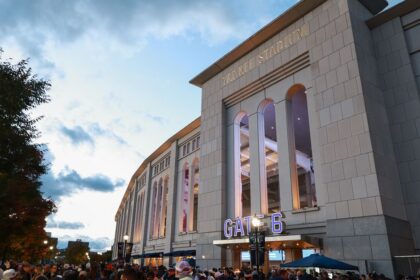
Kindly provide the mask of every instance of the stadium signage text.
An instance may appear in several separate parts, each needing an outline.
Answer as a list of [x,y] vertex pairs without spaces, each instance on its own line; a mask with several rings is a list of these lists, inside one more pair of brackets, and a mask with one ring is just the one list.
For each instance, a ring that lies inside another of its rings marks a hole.
[[222,81],[222,87],[237,79],[254,69],[257,66],[265,62],[271,58],[278,54],[285,49],[295,44],[303,38],[309,35],[309,25],[305,23],[302,27],[298,28],[293,31],[282,37],[282,39],[277,41],[261,51],[256,55],[246,60],[241,64],[233,67],[233,69],[223,76],[221,77]]
[[[253,216],[247,216],[245,217],[241,217],[234,219],[226,219],[224,222],[224,236],[228,239],[234,237],[239,237],[248,236],[252,229],[252,220]],[[284,216],[280,211],[279,213],[273,213],[271,216],[270,223],[271,223],[270,227],[273,234],[282,234],[285,227]],[[263,214],[256,215],[260,220],[264,218]]]

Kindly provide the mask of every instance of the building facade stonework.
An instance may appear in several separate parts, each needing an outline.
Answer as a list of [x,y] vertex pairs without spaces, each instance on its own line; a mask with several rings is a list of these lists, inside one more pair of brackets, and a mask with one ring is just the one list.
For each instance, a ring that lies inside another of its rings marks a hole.
[[285,262],[302,256],[302,250],[311,249],[358,266],[361,271],[380,271],[391,277],[407,268],[394,257],[419,254],[420,248],[420,2],[407,0],[383,12],[386,0],[302,0],[194,78],[191,83],[202,88],[201,117],[182,129],[145,160],[133,176],[116,215],[115,258],[117,245],[126,233],[134,244],[133,260],[172,263],[178,256],[195,255],[197,264],[204,268],[227,266],[240,267],[244,262],[242,252],[247,250],[247,238],[225,238],[224,221],[261,214],[267,226],[273,213],[282,213],[287,229],[279,236],[269,231],[268,249],[284,251]]

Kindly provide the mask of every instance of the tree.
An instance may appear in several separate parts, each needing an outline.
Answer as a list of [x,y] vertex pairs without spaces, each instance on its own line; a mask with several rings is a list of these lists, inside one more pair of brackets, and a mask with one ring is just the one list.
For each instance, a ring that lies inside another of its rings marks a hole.
[[3,60],[0,48],[0,257],[31,260],[40,259],[45,252],[46,246],[42,243],[47,237],[44,229],[46,222],[44,218],[56,210],[54,202],[50,199],[44,198],[40,190],[41,182],[40,177],[46,173],[47,167],[43,161],[43,150],[41,145],[34,142],[40,135],[35,125],[40,118],[31,118],[30,111],[39,105],[50,101],[46,91],[50,88],[50,83],[33,75],[26,59],[14,64],[7,60]]
[[78,265],[87,262],[88,260],[86,253],[89,253],[89,244],[88,242],[84,242],[78,239],[79,240],[74,241],[70,241],[66,250],[65,255],[66,262]]

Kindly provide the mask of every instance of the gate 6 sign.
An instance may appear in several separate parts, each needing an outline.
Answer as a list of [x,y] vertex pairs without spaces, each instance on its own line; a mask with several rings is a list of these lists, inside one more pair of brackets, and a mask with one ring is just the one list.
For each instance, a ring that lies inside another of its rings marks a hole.
[[[252,230],[251,225],[251,221],[254,216],[245,216],[247,217],[242,217],[234,219],[226,219],[224,222],[224,234],[225,238],[239,237],[248,236]],[[283,233],[285,226],[285,218],[281,212],[271,214],[270,227],[273,234],[279,234]],[[263,220],[264,215],[260,214],[255,216],[258,218]]]

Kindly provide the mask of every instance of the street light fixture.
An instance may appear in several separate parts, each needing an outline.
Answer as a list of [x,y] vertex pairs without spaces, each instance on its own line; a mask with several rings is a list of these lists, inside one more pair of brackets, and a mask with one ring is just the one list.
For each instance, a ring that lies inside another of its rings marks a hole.
[[[254,228],[255,232],[254,231],[255,237],[255,256],[256,264],[258,279],[260,279],[259,264],[260,266],[259,260],[260,256],[258,255],[262,252],[259,252],[260,243],[259,240],[260,239],[259,234],[259,227],[260,227],[262,223],[261,222],[256,215],[252,218],[252,224]],[[262,253],[264,253],[263,251]]]
[[127,242],[129,238],[130,237],[126,234],[123,236],[124,242],[123,254],[124,264],[126,264],[126,250]]
[[44,240],[43,243],[43,244],[47,245],[45,244],[48,244],[48,240]]
[[255,216],[252,218],[252,225],[256,228],[257,228],[261,225],[261,221]]

